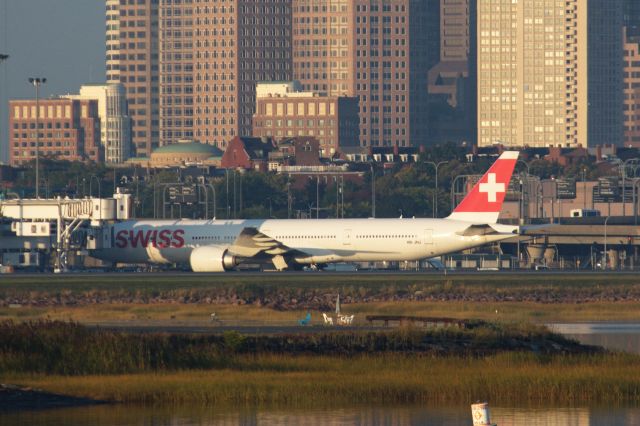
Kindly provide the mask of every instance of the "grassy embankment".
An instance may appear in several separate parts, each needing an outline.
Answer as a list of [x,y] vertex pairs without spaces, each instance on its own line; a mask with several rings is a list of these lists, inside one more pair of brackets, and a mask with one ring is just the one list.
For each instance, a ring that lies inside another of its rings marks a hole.
[[362,321],[366,314],[395,314],[476,318],[494,321],[525,321],[542,322],[565,321],[624,321],[640,319],[640,280],[632,275],[598,274],[589,275],[549,274],[515,275],[456,275],[450,276],[417,274],[325,275],[319,273],[306,275],[271,274],[250,276],[227,274],[216,276],[139,276],[97,275],[91,278],[70,276],[56,277],[47,276],[37,277],[3,276],[0,280],[0,299],[8,303],[24,303],[20,309],[0,307],[0,319],[37,319],[46,318],[90,322],[164,320],[187,321],[207,321],[211,312],[215,311],[221,319],[231,321],[292,322],[306,311],[331,311],[336,294],[340,293],[345,311],[356,314],[356,321]]
[[[640,317],[640,303],[632,302],[596,302],[588,304],[544,304],[528,302],[399,302],[346,303],[342,305],[343,312],[355,315],[354,325],[365,324],[367,315],[406,315],[457,318],[461,319],[474,318],[491,321],[508,322],[530,322],[539,323],[595,321],[637,321]],[[215,311],[222,324],[260,323],[269,324],[296,324],[297,320],[304,317],[306,310],[284,311],[245,305],[204,305],[115,303],[95,306],[61,307],[22,307],[18,309],[5,307],[0,307],[0,319],[10,319],[23,321],[45,319],[80,322],[89,324],[114,323],[140,323],[151,321],[163,323],[202,324],[208,323],[210,314]],[[312,309],[312,324],[322,324],[321,310]],[[331,308],[323,312],[331,312]]]
[[640,356],[592,352],[538,327],[526,326],[481,325],[469,330],[402,330],[384,333],[331,333],[320,335],[243,337],[234,333],[215,336],[132,335],[57,323],[23,324],[3,323],[0,328],[0,381],[32,386],[54,392],[113,401],[152,403],[261,404],[300,405],[374,403],[465,403],[487,398],[496,404],[522,403],[539,404],[618,403],[640,403]]

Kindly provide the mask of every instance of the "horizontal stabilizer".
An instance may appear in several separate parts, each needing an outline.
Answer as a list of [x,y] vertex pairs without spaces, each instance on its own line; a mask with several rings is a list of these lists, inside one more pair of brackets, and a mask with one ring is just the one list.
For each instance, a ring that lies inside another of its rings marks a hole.
[[500,233],[487,224],[483,225],[477,225],[473,224],[461,231],[456,232],[457,235],[468,237],[471,236],[480,236],[496,234]]
[[518,229],[518,233],[519,235],[523,235],[534,234],[540,231],[544,231],[558,225],[554,224],[540,224],[538,225],[528,225],[520,226]]

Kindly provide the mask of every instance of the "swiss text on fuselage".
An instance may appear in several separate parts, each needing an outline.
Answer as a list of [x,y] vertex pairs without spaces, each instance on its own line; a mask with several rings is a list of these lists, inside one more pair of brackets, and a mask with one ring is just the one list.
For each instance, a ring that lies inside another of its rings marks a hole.
[[129,247],[134,248],[141,247],[145,248],[150,246],[156,248],[181,248],[186,244],[184,239],[185,231],[181,229],[172,230],[170,229],[162,229],[160,230],[121,230],[117,232],[115,239],[115,246],[119,248],[125,248]]

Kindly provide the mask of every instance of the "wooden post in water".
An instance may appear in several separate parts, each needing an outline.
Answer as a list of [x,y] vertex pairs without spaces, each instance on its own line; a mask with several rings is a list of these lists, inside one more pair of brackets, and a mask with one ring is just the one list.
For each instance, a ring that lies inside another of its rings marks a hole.
[[472,412],[473,426],[497,426],[490,422],[490,415],[488,405],[489,404],[485,402],[481,403],[472,404],[471,407]]

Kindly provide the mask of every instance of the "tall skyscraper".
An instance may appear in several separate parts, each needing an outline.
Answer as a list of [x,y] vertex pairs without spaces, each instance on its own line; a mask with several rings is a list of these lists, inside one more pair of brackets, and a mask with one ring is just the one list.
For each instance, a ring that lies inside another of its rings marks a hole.
[[159,98],[160,108],[159,117],[160,145],[164,146],[183,140],[194,138],[193,74],[194,54],[194,5],[192,0],[160,0],[159,15]]
[[625,27],[624,64],[624,146],[640,147],[640,38],[628,35],[629,27]]
[[439,0],[412,1],[408,0],[388,1],[382,0],[293,0],[293,52],[294,78],[301,82],[304,89],[329,95],[355,96],[359,97],[360,141],[363,146],[418,145],[426,144],[427,72],[438,60],[439,34]]
[[132,141],[138,155],[149,156],[153,148],[159,145],[159,128],[158,43],[158,26],[159,0],[106,0],[106,55],[107,83],[122,83],[126,89],[129,112],[132,119]]
[[476,33],[477,2],[473,0],[440,0],[440,61],[429,70],[428,79],[429,105],[429,139],[431,143],[456,142],[476,142],[476,135],[476,60],[477,56]]
[[478,2],[478,130],[479,146],[486,146],[499,143],[510,146],[590,146],[606,144],[620,144],[622,140],[622,0],[492,0]]
[[624,146],[629,146],[640,147],[640,1],[636,0],[624,0],[624,102]]
[[640,37],[640,1],[636,0],[624,0],[624,26],[627,28],[626,33],[629,40],[635,41],[639,41]]
[[468,61],[473,48],[475,51],[475,38],[476,0],[440,0],[440,61],[445,62],[459,61],[464,62]]
[[193,49],[194,71],[194,136],[196,140],[223,148],[233,136],[251,136],[256,100],[256,85],[261,82],[288,81],[292,80],[291,45],[291,0],[200,0],[194,7],[194,38]]
[[160,100],[160,144],[165,145],[177,142],[182,139],[192,139],[224,148],[231,138],[238,135],[250,135],[255,104],[255,88],[257,83],[265,81],[286,81],[291,79],[291,0],[230,1],[226,0],[160,0],[159,12]]

